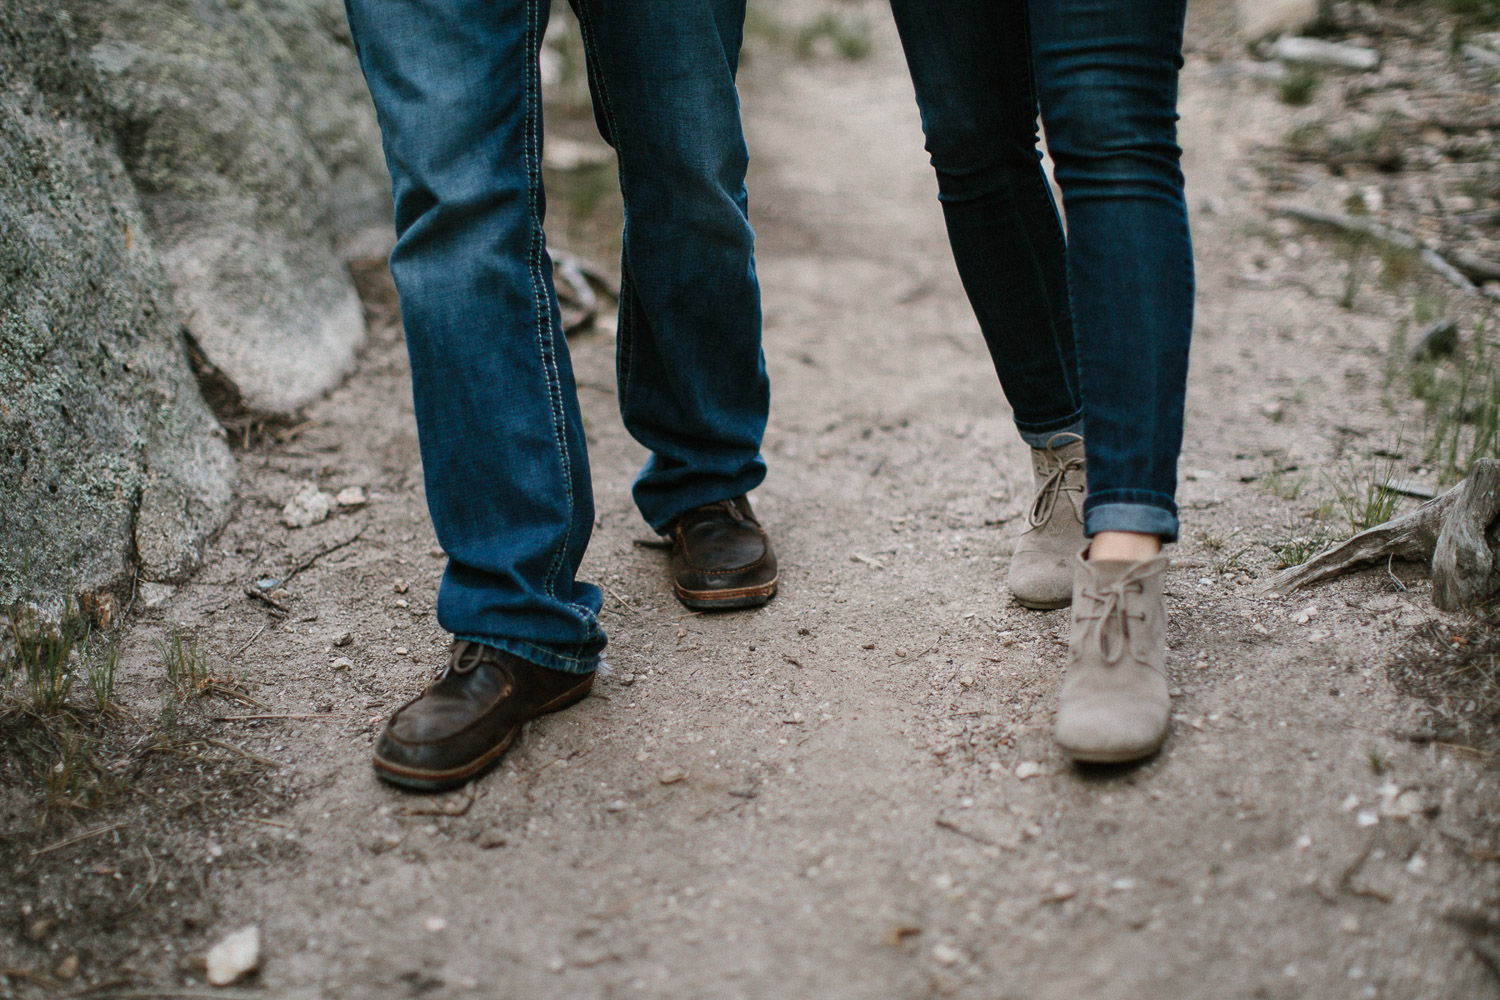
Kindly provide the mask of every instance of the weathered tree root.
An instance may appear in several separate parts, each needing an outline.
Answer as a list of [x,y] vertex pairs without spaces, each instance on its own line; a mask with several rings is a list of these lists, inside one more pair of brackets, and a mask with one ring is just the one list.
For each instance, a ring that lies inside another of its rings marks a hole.
[[1500,544],[1494,525],[1500,512],[1500,463],[1492,459],[1477,460],[1465,481],[1413,511],[1364,531],[1271,579],[1264,590],[1284,594],[1369,564],[1394,558],[1431,563],[1433,599],[1438,608],[1451,611],[1477,604],[1500,590],[1500,566],[1496,557]]

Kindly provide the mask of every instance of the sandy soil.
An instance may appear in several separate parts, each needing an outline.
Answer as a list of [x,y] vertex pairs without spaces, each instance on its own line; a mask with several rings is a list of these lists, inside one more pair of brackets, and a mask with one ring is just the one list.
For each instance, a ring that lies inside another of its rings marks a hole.
[[[140,622],[127,639],[124,692],[146,691],[156,638],[179,622],[275,712],[328,717],[218,723],[220,738],[281,762],[296,795],[270,822],[226,821],[175,860],[201,868],[209,916],[132,943],[129,966],[149,971],[163,997],[202,980],[181,958],[252,922],[266,938],[259,992],[278,997],[1354,998],[1495,997],[1500,868],[1492,854],[1500,797],[1492,760],[1433,738],[1433,712],[1393,688],[1385,665],[1413,630],[1462,628],[1435,613],[1416,569],[1364,573],[1283,601],[1258,592],[1276,564],[1269,548],[1302,531],[1337,462],[1396,440],[1410,413],[1382,407],[1384,357],[1400,295],[1372,291],[1353,312],[1335,305],[1344,265],[1326,245],[1265,221],[1251,148],[1284,132],[1288,114],[1265,87],[1210,71],[1215,11],[1197,11],[1182,114],[1201,284],[1181,490],[1185,529],[1168,582],[1175,721],[1166,750],[1140,767],[1079,771],[1056,754],[1048,735],[1066,644],[1067,612],[1035,613],[1012,605],[1002,583],[1029,472],[950,259],[900,51],[877,6],[873,52],[863,61],[805,60],[768,48],[746,66],[745,97],[774,398],[766,483],[754,498],[784,564],[781,594],[764,610],[691,616],[669,596],[662,553],[632,544],[647,533],[627,495],[642,453],[618,425],[609,329],[572,340],[589,429],[599,518],[585,573],[606,586],[610,669],[583,705],[534,724],[501,767],[468,791],[421,799],[379,785],[367,761],[378,726],[440,663],[446,643],[431,613],[442,562],[425,515],[403,346],[376,301],[373,345],[356,377],[316,408],[291,442],[242,452],[243,498],[206,571]],[[368,489],[370,504],[299,532],[278,524],[279,506],[308,481]],[[244,598],[243,586],[360,532],[292,581],[285,621]],[[1277,463],[1297,465],[1311,485],[1292,501],[1249,481]],[[38,946],[18,941],[11,964],[36,964]]]

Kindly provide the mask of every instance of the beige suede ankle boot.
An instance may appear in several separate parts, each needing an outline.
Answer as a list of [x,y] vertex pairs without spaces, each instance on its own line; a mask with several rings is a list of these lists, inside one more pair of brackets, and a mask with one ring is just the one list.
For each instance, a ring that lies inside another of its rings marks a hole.
[[1064,433],[1053,436],[1048,448],[1031,450],[1036,493],[1028,518],[1028,526],[1016,544],[1010,565],[1008,587],[1017,604],[1034,609],[1054,609],[1066,606],[1071,599],[1073,584],[1072,560],[1085,542],[1083,530],[1083,505],[1086,487],[1083,439],[1077,434]]
[[1082,551],[1074,556],[1075,575],[1069,660],[1053,733],[1062,751],[1075,761],[1108,763],[1134,760],[1155,753],[1166,737],[1170,712],[1170,699],[1165,663],[1166,618],[1161,591],[1168,559],[1163,555],[1141,562],[1087,561]]

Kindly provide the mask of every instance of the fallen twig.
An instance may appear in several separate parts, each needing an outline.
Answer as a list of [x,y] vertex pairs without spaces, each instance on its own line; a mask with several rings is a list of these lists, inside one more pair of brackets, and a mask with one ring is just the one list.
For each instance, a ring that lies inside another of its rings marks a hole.
[[249,598],[264,604],[274,613],[284,617],[290,615],[290,609],[273,598],[261,592],[252,586],[245,586],[243,592]]
[[403,815],[410,816],[426,816],[459,817],[467,814],[472,807],[477,797],[476,787],[471,784],[467,795],[459,806],[453,807],[447,802],[437,806],[428,807],[422,806],[410,808],[403,811]]
[[935,820],[935,824],[939,827],[981,844],[996,847],[1003,847],[999,843],[961,827],[952,821],[940,816]]
[[212,717],[211,721],[222,722],[276,720],[316,720],[346,718],[352,717],[359,713],[261,713],[241,715]]
[[302,572],[309,568],[320,558],[348,546],[360,538],[366,529],[362,526],[348,538],[318,550],[298,564],[283,577],[280,584],[284,586]]
[[1262,589],[1287,594],[1299,588],[1384,559],[1388,569],[1394,558],[1431,563],[1434,604],[1447,611],[1475,604],[1500,589],[1500,573],[1488,532],[1500,511],[1500,461],[1479,458],[1463,482],[1411,512],[1364,531],[1275,576]]
[[1453,263],[1413,235],[1367,218],[1329,211],[1286,201],[1273,201],[1267,207],[1272,214],[1290,217],[1307,223],[1326,226],[1345,232],[1356,233],[1399,248],[1416,252],[1428,267],[1469,295],[1482,294],[1479,288]]
[[201,741],[213,746],[232,752],[245,758],[278,770],[282,765],[278,762],[262,756],[258,755],[226,742],[205,737]]
[[229,656],[230,661],[235,659],[245,652],[260,636],[270,625],[264,623],[261,628],[245,643]]
[[71,846],[78,843],[121,829],[129,825],[127,822],[118,822],[113,824],[70,837],[46,847],[32,851],[30,856],[35,857]]

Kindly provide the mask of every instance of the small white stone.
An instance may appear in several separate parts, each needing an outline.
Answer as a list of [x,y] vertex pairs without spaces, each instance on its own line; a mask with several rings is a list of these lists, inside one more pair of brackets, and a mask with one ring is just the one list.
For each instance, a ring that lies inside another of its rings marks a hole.
[[339,491],[336,495],[335,500],[340,507],[349,508],[363,506],[367,501],[366,491],[361,486],[350,486]]
[[283,507],[281,517],[283,524],[290,528],[303,528],[325,521],[330,514],[334,503],[333,498],[321,491],[315,486],[309,484],[302,487]]
[[439,933],[447,928],[448,924],[447,919],[437,916],[427,916],[423,922],[424,928],[430,933]]
[[1418,853],[1412,855],[1405,867],[1406,871],[1413,876],[1421,877],[1426,873],[1428,866],[1427,860],[1424,855]]
[[1309,849],[1313,843],[1312,838],[1305,834],[1298,837],[1294,845],[1298,851],[1305,851]]
[[963,957],[962,952],[951,945],[944,943],[939,943],[932,948],[932,955],[935,961],[946,967],[950,967],[958,963]]
[[1366,828],[1376,825],[1379,821],[1379,814],[1373,810],[1362,810],[1356,815],[1356,820],[1359,827]]
[[1077,887],[1072,883],[1065,881],[1059,881],[1054,883],[1045,899],[1047,902],[1058,903],[1066,902],[1077,895]]
[[1041,774],[1043,770],[1042,766],[1039,762],[1031,761],[1024,761],[1017,765],[1014,773],[1017,778],[1021,780],[1026,780]]
[[206,957],[207,981],[217,987],[230,985],[257,968],[260,962],[260,937],[258,927],[250,926],[235,932],[224,938],[209,951]]
[[1360,804],[1360,800],[1357,794],[1351,792],[1341,803],[1341,811],[1346,812],[1350,812],[1356,809]]
[[566,967],[566,961],[560,956],[554,956],[548,960],[547,965],[548,970],[553,973],[558,974],[562,973]]
[[353,668],[353,662],[349,657],[341,656],[334,659],[331,664],[331,669],[335,671],[347,670]]

